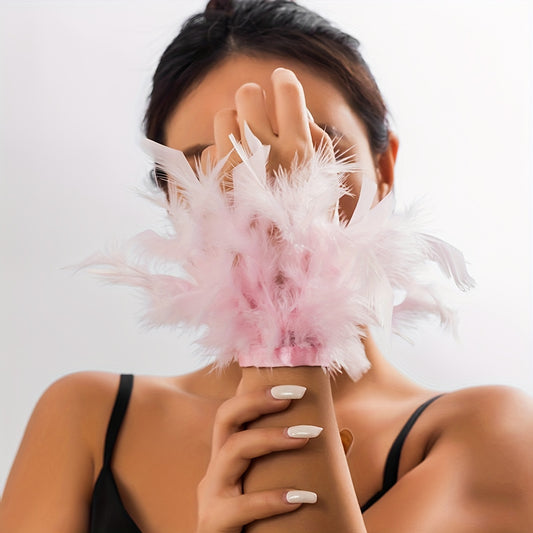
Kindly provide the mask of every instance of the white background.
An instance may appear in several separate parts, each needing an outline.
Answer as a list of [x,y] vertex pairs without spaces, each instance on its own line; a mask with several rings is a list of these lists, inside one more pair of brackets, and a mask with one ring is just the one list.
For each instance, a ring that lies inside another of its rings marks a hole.
[[[91,369],[152,374],[182,373],[201,365],[192,355],[189,341],[170,331],[141,331],[136,324],[140,311],[138,298],[125,288],[105,287],[83,272],[75,276],[61,267],[75,263],[114,240],[120,240],[148,227],[161,228],[162,215],[133,192],[144,180],[148,163],[139,149],[140,125],[151,76],[159,56],[186,16],[199,9],[203,1],[24,1],[0,3],[0,216],[1,228],[0,483],[2,487],[33,405],[48,384],[68,372]],[[393,361],[424,385],[445,389],[485,383],[511,384],[533,393],[532,302],[532,155],[532,11],[530,2],[517,0],[375,0],[313,1],[303,1],[357,36],[390,106],[401,144],[397,168],[397,192],[400,204],[425,196],[432,218],[432,230],[464,250],[479,287],[464,300],[459,343],[432,327],[417,336],[414,348],[402,341],[394,342]]]

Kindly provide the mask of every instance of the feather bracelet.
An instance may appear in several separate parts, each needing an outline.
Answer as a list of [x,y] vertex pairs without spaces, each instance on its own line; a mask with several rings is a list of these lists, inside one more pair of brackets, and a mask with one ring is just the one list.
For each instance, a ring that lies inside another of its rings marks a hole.
[[[435,266],[462,291],[475,285],[467,271],[462,253],[446,242],[421,232],[414,210],[396,213],[392,193],[373,206],[376,189],[375,182],[364,180],[354,213],[349,221],[331,215],[332,208],[347,191],[343,178],[355,169],[352,163],[333,161],[320,149],[305,163],[268,175],[268,151],[246,126],[247,149],[233,141],[242,162],[232,170],[233,190],[220,189],[224,160],[206,171],[192,169],[183,153],[146,139],[146,145],[156,164],[168,177],[168,198],[155,199],[168,213],[171,231],[165,236],[147,230],[112,252],[92,256],[80,266],[98,266],[95,272],[112,282],[141,288],[147,296],[145,319],[151,325],[184,325],[196,328],[206,326],[199,342],[221,367],[235,360],[242,366],[267,367],[290,366],[321,366],[332,372],[344,370],[355,380],[370,367],[362,342],[367,326],[380,328],[386,334],[402,331],[428,315],[437,316],[445,326],[454,322],[454,311],[441,296],[442,280],[435,280]],[[394,303],[394,295],[401,291],[403,301]]]

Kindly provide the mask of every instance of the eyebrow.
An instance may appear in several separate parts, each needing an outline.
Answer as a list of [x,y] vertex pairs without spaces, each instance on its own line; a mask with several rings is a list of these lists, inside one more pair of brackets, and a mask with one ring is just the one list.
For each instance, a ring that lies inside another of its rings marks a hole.
[[339,130],[333,126],[328,124],[322,123],[317,123],[318,126],[325,131],[332,140],[339,140],[345,137],[344,133],[343,133]]
[[[346,136],[339,130],[333,126],[328,124],[322,123],[317,123],[318,126],[325,131],[332,140],[340,140]],[[185,157],[191,157],[201,155],[202,151],[214,143],[206,144],[199,143],[191,146],[187,148],[182,151]]]
[[204,149],[205,149],[211,145],[209,144],[197,144],[192,146],[191,146],[182,151],[186,158],[187,157],[191,157],[201,155]]

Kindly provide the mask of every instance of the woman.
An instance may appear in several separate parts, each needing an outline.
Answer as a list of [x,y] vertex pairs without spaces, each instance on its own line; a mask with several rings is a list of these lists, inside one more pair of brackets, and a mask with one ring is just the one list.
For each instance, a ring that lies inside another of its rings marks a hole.
[[[533,421],[531,401],[519,392],[501,387],[481,387],[441,395],[412,383],[388,364],[369,334],[363,343],[371,368],[356,382],[344,373],[332,380],[317,367],[279,368],[268,372],[234,363],[218,375],[209,367],[181,377],[120,377],[111,374],[84,373],[67,376],[50,387],[36,407],[8,481],[0,510],[1,531],[196,532],[276,531],[407,532],[530,531],[533,521],[529,500],[533,487]],[[156,73],[146,124],[148,137],[202,160],[219,159],[230,151],[229,134],[241,139],[245,121],[262,142],[273,146],[269,162],[273,168],[289,166],[296,152],[303,159],[327,141],[324,130],[336,137],[336,150],[354,156],[377,184],[377,202],[392,188],[398,141],[388,128],[383,100],[353,41],[311,13],[289,2],[210,2],[204,15],[193,18],[165,53]],[[355,207],[349,195],[340,204],[340,213],[349,219]],[[354,177],[349,185],[356,194],[361,184]],[[387,460],[393,441],[403,434],[393,452]]]

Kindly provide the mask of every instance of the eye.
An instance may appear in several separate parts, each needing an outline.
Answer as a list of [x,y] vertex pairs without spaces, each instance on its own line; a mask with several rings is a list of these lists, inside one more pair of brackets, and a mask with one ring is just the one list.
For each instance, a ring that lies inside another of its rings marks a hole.
[[210,145],[208,144],[196,144],[184,150],[183,151],[183,155],[184,154],[190,166],[194,169],[196,168],[200,160],[203,151]]
[[335,155],[337,160],[345,158],[350,148],[347,143],[345,139],[344,134],[334,127],[328,124],[323,124],[317,123],[318,126],[325,131],[325,132],[330,138],[332,142]]
[[168,175],[161,168],[155,167],[150,170],[149,175],[150,179],[154,186],[161,188],[165,188],[165,185],[168,180]]

